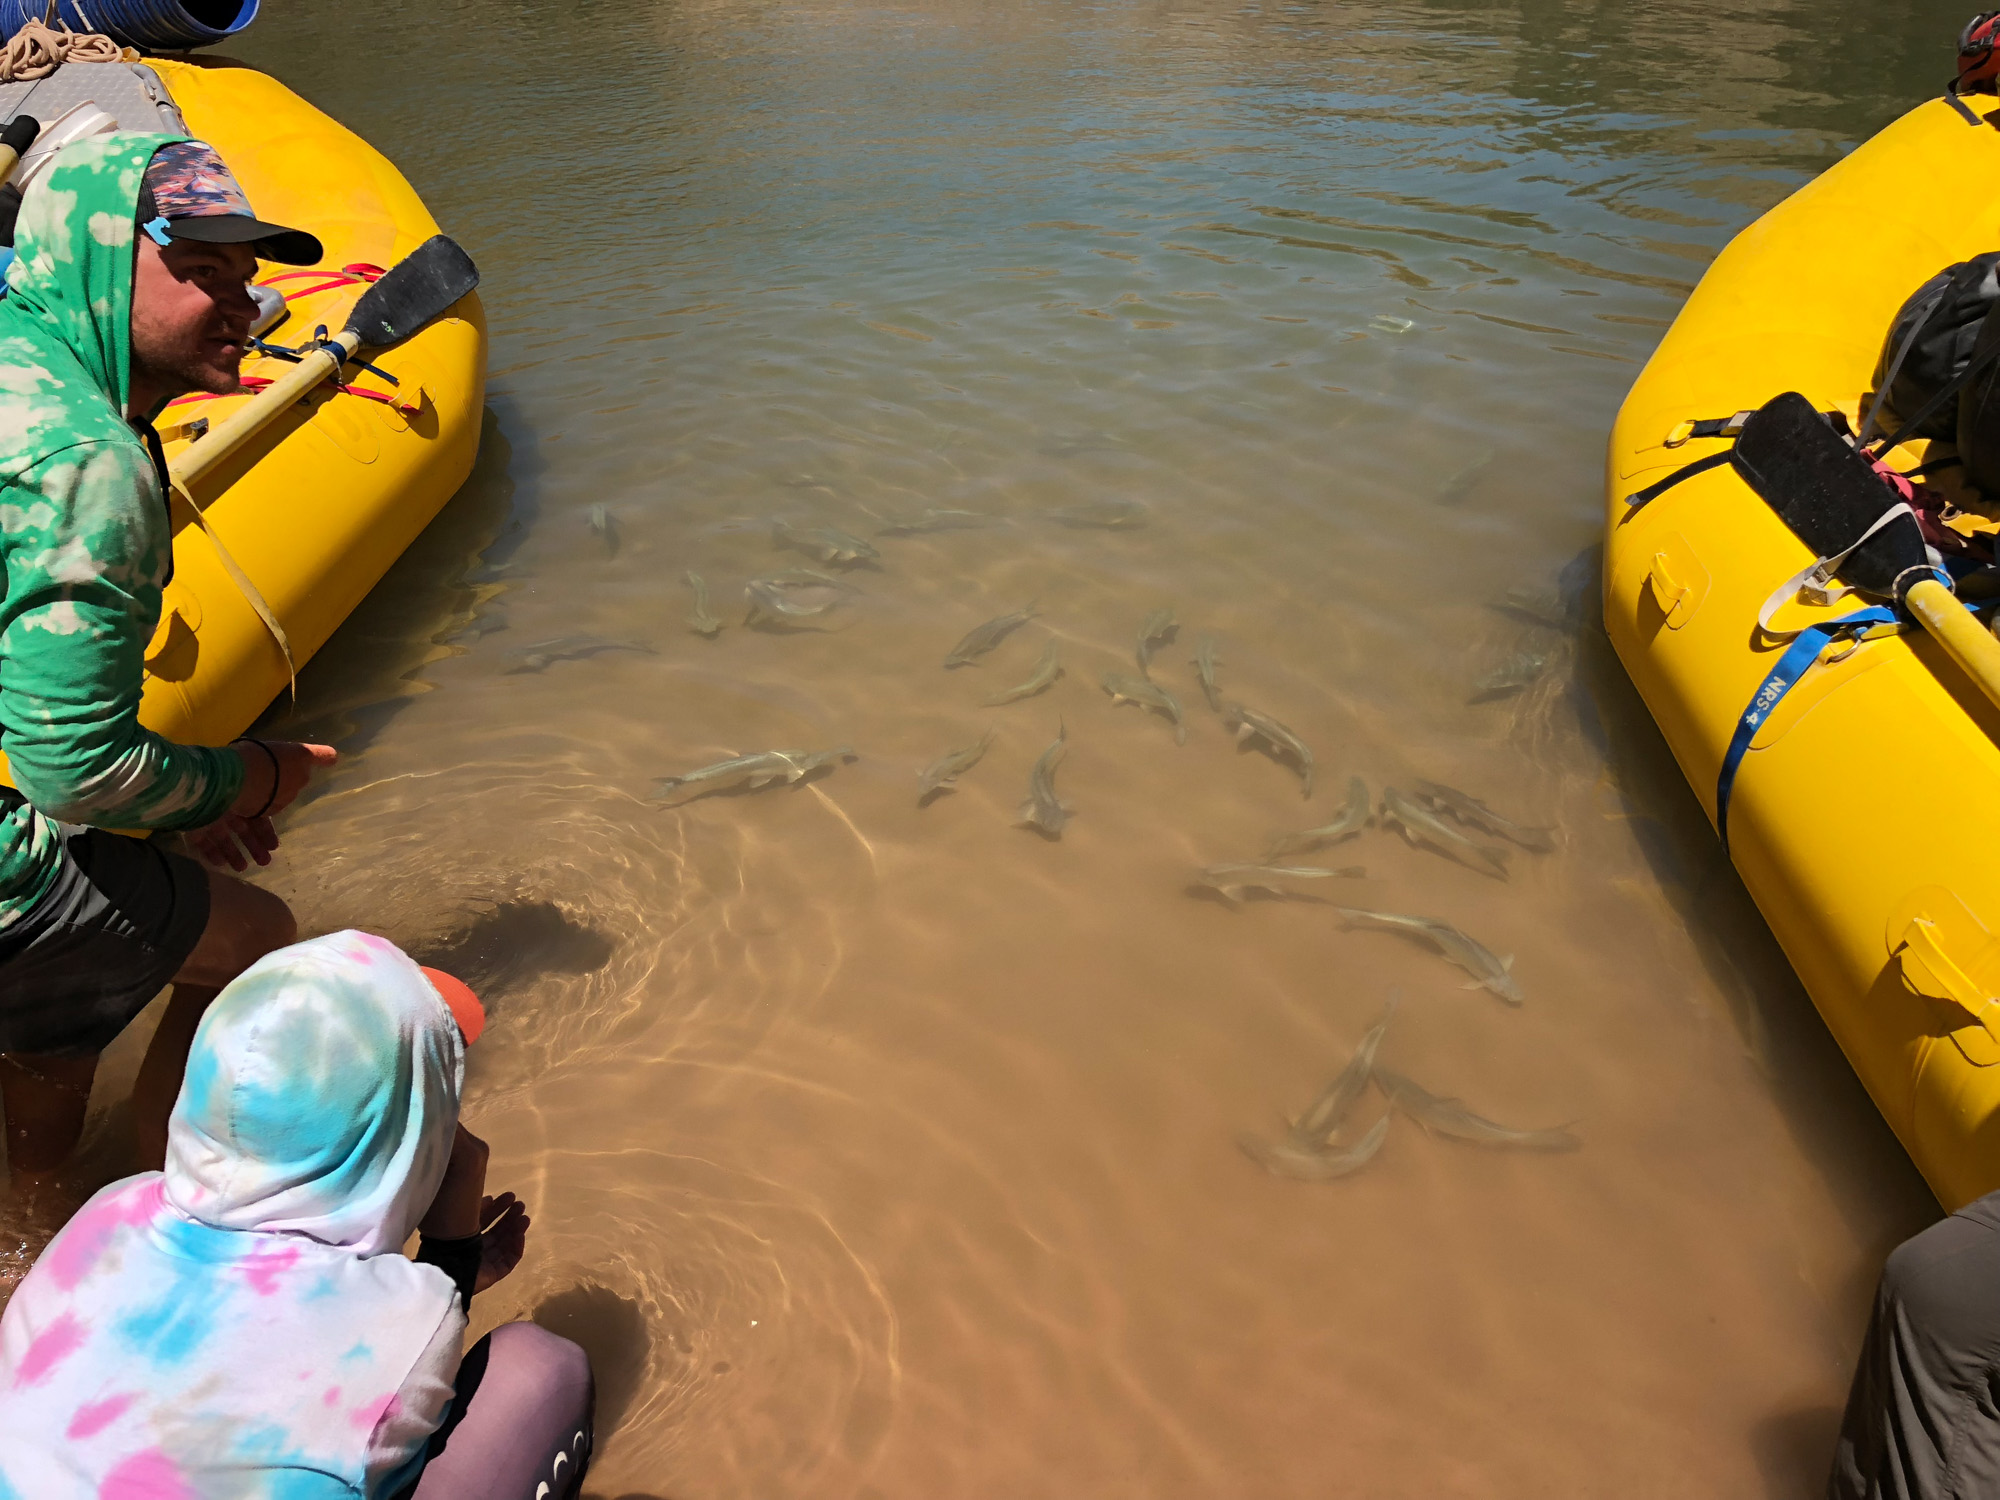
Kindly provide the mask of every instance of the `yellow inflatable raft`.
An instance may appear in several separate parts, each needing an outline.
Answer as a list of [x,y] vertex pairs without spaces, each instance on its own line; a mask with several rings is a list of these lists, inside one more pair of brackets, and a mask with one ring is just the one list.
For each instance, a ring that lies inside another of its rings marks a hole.
[[[1727,439],[1683,438],[1682,423],[1757,407],[1788,389],[1854,418],[1893,316],[1904,299],[1938,269],[2000,246],[2000,199],[1979,187],[2000,173],[2000,127],[1965,119],[1942,98],[1915,109],[1741,233],[1713,264],[1630,392],[1613,429],[1607,468],[1606,626],[1617,651],[1713,821],[1719,768],[1741,715],[1781,652],[1756,631],[1759,606],[1813,555],[1727,466],[1688,480],[1636,511],[1623,498],[1692,460],[1721,450]],[[1912,630],[1815,665],[1779,703],[1745,753],[1729,807],[1730,849],[1737,868],[1856,1072],[1942,1203],[1951,1209],[2000,1186],[2000,712],[1921,631]],[[1852,599],[1820,610],[1787,605],[1787,628],[1852,611]],[[1919,444],[1888,456],[1898,470],[1951,450]]]
[[[445,315],[393,348],[363,355],[398,383],[350,366],[344,387],[326,383],[191,488],[207,532],[176,502],[175,575],[165,592],[161,623],[147,651],[142,721],[183,742],[221,744],[240,734],[291,681],[284,651],[215,548],[218,541],[268,607],[286,637],[294,667],[310,658],[461,484],[475,459],[483,400],[486,328],[476,295],[467,295]],[[337,331],[371,278],[439,232],[426,207],[394,166],[366,142],[264,74],[230,63],[150,59],[148,64],[195,135],[217,147],[261,216],[317,234],[327,253],[317,269],[260,266],[258,279],[285,293],[288,314],[264,336],[279,346],[307,341],[319,324]],[[170,461],[248,397],[193,396],[171,403],[157,423]],[[242,371],[252,388],[292,367],[269,357],[251,356]]]

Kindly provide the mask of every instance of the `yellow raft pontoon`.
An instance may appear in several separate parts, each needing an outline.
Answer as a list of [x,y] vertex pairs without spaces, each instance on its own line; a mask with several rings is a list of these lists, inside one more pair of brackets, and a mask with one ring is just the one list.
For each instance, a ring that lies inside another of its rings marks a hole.
[[[1609,443],[1604,603],[1610,638],[1713,822],[1719,768],[1740,718],[1781,652],[1757,632],[1759,606],[1813,554],[1728,466],[1690,479],[1634,511],[1624,497],[1726,444],[1724,437],[1675,441],[1684,422],[1755,408],[1787,390],[1855,418],[1895,312],[1909,294],[1942,267],[2000,247],[2000,200],[1978,186],[2000,175],[2000,131],[1938,99],[1915,109],[1741,233],[1712,265],[1627,397]],[[2000,1185],[2000,712],[1922,631],[1912,629],[1816,666],[1783,698],[1749,743],[1729,803],[1730,850],[1738,870],[1856,1072],[1942,1203],[1952,1209]],[[1853,604],[1786,609],[1787,627],[1852,611]],[[1920,444],[1888,456],[1899,470],[1936,455]]]
[[[217,540],[268,607],[286,636],[294,667],[312,656],[463,482],[475,458],[483,401],[486,329],[477,296],[469,295],[411,338],[365,357],[397,383],[350,365],[344,387],[324,384],[191,487],[207,531],[191,523],[185,502],[175,503],[174,577],[165,591],[160,625],[147,651],[142,722],[182,742],[221,744],[242,733],[291,680],[284,651],[216,550]],[[154,95],[162,85],[193,135],[216,146],[262,217],[311,231],[325,245],[325,259],[311,271],[260,265],[258,279],[286,295],[287,317],[264,335],[276,345],[306,342],[320,324],[338,331],[371,278],[440,232],[423,203],[392,164],[360,138],[264,74],[235,64],[153,58],[139,72]],[[171,403],[157,422],[170,461],[248,398],[194,396]],[[49,82],[94,99],[133,95],[132,69],[123,64],[68,64]],[[253,354],[242,370],[253,387],[293,367]],[[126,128],[163,129],[162,121],[118,118]],[[46,86],[32,104],[44,108],[65,89]]]

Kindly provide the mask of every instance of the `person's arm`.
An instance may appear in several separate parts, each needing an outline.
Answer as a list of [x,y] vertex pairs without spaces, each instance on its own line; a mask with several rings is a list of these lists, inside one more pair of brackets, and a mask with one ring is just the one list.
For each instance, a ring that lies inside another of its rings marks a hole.
[[248,762],[238,750],[176,744],[140,726],[138,716],[146,647],[157,620],[170,536],[149,459],[137,443],[88,442],[54,453],[0,494],[0,538],[6,561],[5,605],[0,611],[0,739],[16,786],[45,816],[109,828],[200,828],[226,815],[244,791]]
[[434,1265],[450,1276],[460,1291],[460,1306],[468,1309],[471,1297],[508,1275],[523,1257],[526,1232],[532,1222],[512,1192],[489,1198],[484,1193],[489,1147],[461,1124],[457,1128],[444,1177],[429,1209],[420,1222],[417,1262]]

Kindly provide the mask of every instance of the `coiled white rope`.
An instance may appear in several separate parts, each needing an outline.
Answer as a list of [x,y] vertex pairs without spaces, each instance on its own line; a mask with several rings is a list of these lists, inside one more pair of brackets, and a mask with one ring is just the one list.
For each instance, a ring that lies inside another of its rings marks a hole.
[[123,48],[110,37],[96,33],[76,33],[60,21],[53,27],[41,21],[30,20],[8,40],[0,54],[0,84],[46,78],[66,62],[116,62],[123,58]]

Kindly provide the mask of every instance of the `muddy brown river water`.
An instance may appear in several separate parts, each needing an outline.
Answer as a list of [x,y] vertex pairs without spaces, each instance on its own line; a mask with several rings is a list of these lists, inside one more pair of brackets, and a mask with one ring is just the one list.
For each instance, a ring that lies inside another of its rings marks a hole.
[[[1616,403],[1707,261],[1736,229],[1942,82],[1965,5],[1825,3],[966,1],[272,5],[236,48],[381,145],[483,265],[493,332],[489,420],[477,474],[266,724],[341,746],[339,772],[291,816],[271,874],[310,931],[369,926],[483,986],[495,1021],[471,1063],[468,1115],[536,1216],[529,1259],[476,1316],[538,1318],[591,1348],[603,1387],[597,1497],[717,1497],[1795,1497],[1817,1492],[1880,1256],[1937,1212],[1792,979],[1593,621],[1602,447]],[[1307,1106],[1399,990],[1382,1062],[1509,1125],[1573,1127],[1575,1153],[1506,1152],[1430,1138],[1403,1117],[1362,1172],[1325,1185],[1267,1176],[1237,1146]],[[1198,866],[1259,857],[1276,833],[1331,820],[1356,774],[1374,789],[1431,777],[1557,833],[1554,852],[1516,851],[1504,882],[1373,829],[1313,859],[1367,871],[1236,905],[1190,886]],[[844,746],[858,758],[789,787],[656,801],[653,779],[749,751]],[[1446,918],[1513,962],[1518,1010],[1413,942],[1344,925],[1335,903]],[[1315,753],[1318,786],[1228,735],[1188,661],[1212,633],[1223,690],[1294,728]],[[800,566],[839,574],[859,592],[803,629],[744,625],[746,579]],[[1180,623],[1152,670],[1184,705],[1188,734],[1100,689],[1157,607]],[[1013,826],[1032,764],[1062,727],[1059,841]],[[771,519],[862,534],[881,556],[844,570],[772,542]],[[918,806],[917,770],[991,728],[992,748],[953,791]],[[1032,603],[1039,613],[975,666],[940,665],[973,625]],[[1039,696],[986,708],[1054,643],[1065,675]],[[981,529],[879,535],[930,507],[981,512]],[[687,628],[692,569],[725,623],[712,640]]]

